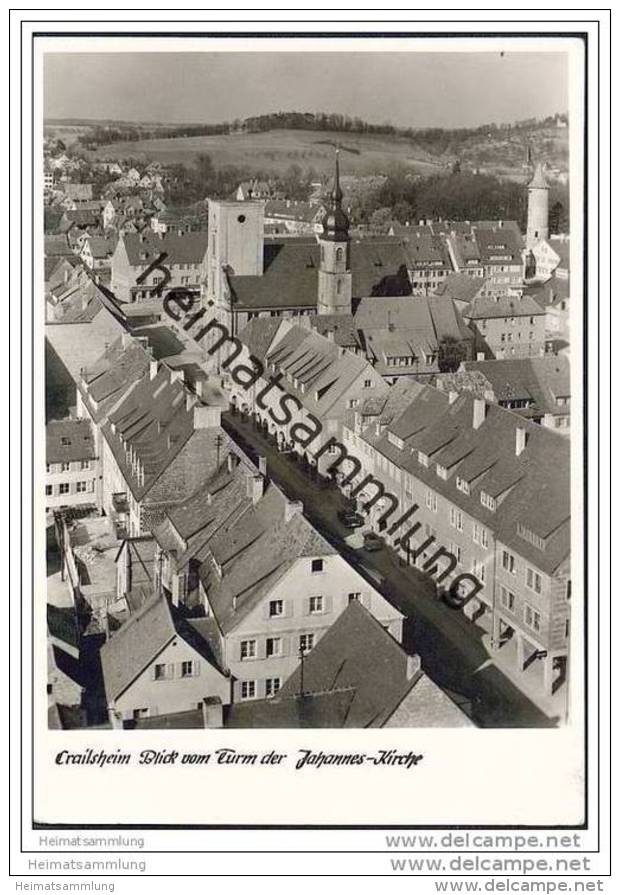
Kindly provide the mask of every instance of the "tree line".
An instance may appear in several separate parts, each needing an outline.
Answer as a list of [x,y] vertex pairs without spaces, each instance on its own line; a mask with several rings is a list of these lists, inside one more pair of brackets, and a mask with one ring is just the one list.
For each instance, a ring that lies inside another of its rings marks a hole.
[[[393,172],[375,189],[352,198],[348,206],[352,223],[382,228],[392,221],[414,224],[421,220],[516,220],[521,229],[525,229],[527,214],[527,191],[524,185],[490,175],[462,172],[456,165],[451,173],[433,175],[423,178],[401,171]],[[568,188],[554,185],[550,189],[550,228],[552,233],[569,232]]]
[[564,114],[549,116],[542,119],[530,119],[505,125],[490,123],[468,128],[424,128],[398,127],[389,123],[373,124],[360,118],[336,113],[284,111],[211,124],[169,125],[94,125],[91,130],[78,138],[84,147],[91,149],[117,142],[241,133],[257,133],[277,129],[307,130],[393,136],[409,139],[421,147],[438,154],[455,151],[469,140],[487,136],[500,132],[521,131],[551,127],[558,119],[568,124],[568,117]]
[[207,197],[218,199],[230,198],[242,182],[262,181],[268,184],[272,193],[283,198],[294,200],[307,200],[313,182],[317,176],[313,169],[302,170],[299,165],[293,164],[279,174],[258,171],[254,168],[230,165],[215,167],[210,156],[206,153],[199,153],[190,167],[180,163],[166,166],[166,174],[164,182],[165,200],[175,205],[187,205],[203,200]]

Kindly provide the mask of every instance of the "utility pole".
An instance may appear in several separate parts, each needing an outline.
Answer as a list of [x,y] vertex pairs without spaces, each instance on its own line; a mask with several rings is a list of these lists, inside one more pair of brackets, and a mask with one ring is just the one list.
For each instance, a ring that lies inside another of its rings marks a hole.
[[300,669],[300,690],[299,695],[302,699],[304,696],[304,664],[305,652],[304,648],[300,645],[299,649]]

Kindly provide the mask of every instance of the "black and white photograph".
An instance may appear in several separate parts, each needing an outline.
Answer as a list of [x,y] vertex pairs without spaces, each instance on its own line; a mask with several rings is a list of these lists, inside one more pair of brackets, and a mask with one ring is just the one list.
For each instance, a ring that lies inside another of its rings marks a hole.
[[[571,665],[571,607],[584,593],[571,590],[570,414],[582,411],[571,386],[571,208],[568,95],[568,56],[562,52],[484,52],[347,53],[48,53],[44,60],[44,201],[47,590],[49,723],[62,729],[442,727],[552,727],[566,723]],[[417,100],[399,90],[402,78],[417,85]],[[156,76],[164,89],[147,90]]]
[[143,878],[197,876],[416,876],[419,894],[456,890],[449,878],[483,880],[465,891],[516,892],[538,875],[545,895],[596,890],[560,880],[604,876],[611,676],[608,487],[611,364],[607,82],[604,11],[592,19],[519,10],[482,15],[420,10],[416,20],[355,21],[334,10],[322,20],[266,11],[246,22],[241,11],[149,12],[96,10],[13,15],[11,161],[11,354],[11,505],[12,573],[9,612],[11,678],[10,729],[20,766],[11,774],[13,838],[20,875]]

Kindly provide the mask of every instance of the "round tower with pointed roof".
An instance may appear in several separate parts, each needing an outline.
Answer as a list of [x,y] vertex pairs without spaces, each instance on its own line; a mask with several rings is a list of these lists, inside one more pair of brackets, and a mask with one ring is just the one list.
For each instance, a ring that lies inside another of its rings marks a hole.
[[323,231],[319,237],[320,257],[317,310],[318,314],[351,314],[352,278],[350,267],[350,247],[349,220],[342,207],[343,194],[340,186],[339,153],[337,149],[336,154],[334,183],[326,213],[322,221]]
[[526,238],[526,247],[530,248],[543,240],[547,240],[549,235],[548,215],[549,197],[549,188],[544,176],[542,164],[538,163],[531,181],[528,186],[528,208]]

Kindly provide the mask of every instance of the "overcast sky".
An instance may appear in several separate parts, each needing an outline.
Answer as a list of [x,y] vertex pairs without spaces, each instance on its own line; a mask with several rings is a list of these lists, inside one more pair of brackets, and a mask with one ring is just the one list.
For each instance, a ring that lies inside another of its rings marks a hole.
[[49,118],[108,118],[133,121],[188,122],[216,122],[276,111],[325,111],[357,116],[374,123],[390,122],[399,126],[460,126],[507,122],[529,117],[540,117],[567,110],[567,57],[562,53],[343,53],[137,53],[45,54],[45,116]]

